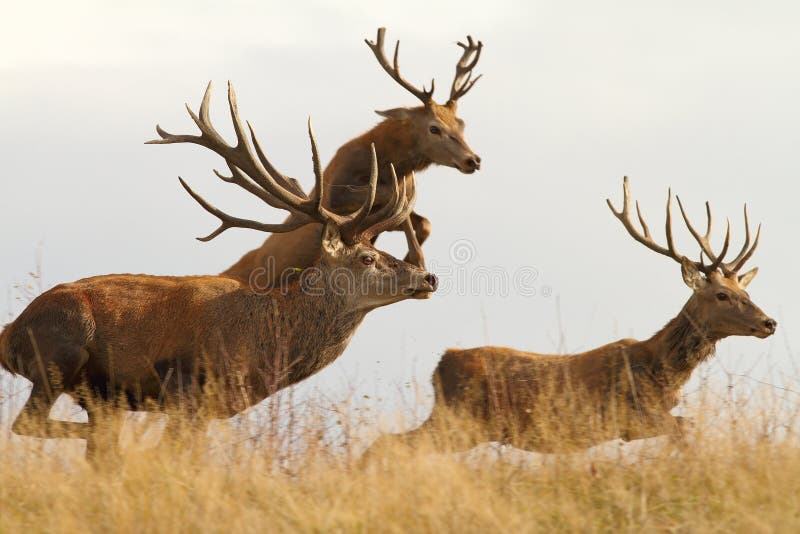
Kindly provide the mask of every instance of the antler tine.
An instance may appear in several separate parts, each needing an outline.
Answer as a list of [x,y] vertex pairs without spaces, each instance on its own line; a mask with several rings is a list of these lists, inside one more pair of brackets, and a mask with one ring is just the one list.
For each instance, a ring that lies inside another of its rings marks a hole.
[[631,236],[638,242],[644,245],[655,252],[671,258],[680,263],[683,257],[677,253],[674,248],[672,238],[670,210],[671,198],[671,194],[668,199],[666,228],[668,247],[665,248],[654,241],[651,236],[647,225],[644,220],[637,202],[636,205],[637,215],[643,230],[644,234],[638,231],[631,218],[631,209],[633,204],[630,193],[629,178],[625,176],[623,182],[623,205],[621,210],[617,211],[614,207],[610,199],[607,199],[607,203],[612,212]]
[[385,54],[384,49],[385,28],[383,27],[377,29],[377,35],[375,43],[365,38],[365,42],[372,51],[381,67],[400,85],[414,95],[426,105],[432,102],[435,84],[432,79],[430,90],[425,90],[424,85],[422,91],[404,79],[400,74],[398,57],[399,55],[399,39],[396,43],[393,62],[391,66]]
[[340,231],[344,239],[353,242],[356,238],[359,232],[359,228],[370,213],[372,209],[376,195],[378,179],[378,161],[374,142],[371,146],[371,171],[368,188],[368,192],[359,210],[346,217],[342,221]]
[[200,241],[207,242],[215,238],[229,228],[246,228],[266,232],[289,232],[313,221],[303,218],[291,219],[283,223],[277,224],[260,223],[256,221],[234,217],[222,211],[215,207],[198,194],[192,190],[190,186],[179,176],[180,183],[193,199],[197,202],[207,211],[218,218],[221,222],[220,226],[210,234],[204,237],[196,238]]
[[324,177],[315,136],[309,118],[308,129],[311,145],[316,191],[312,199],[315,205],[316,212],[323,221],[330,221],[339,227],[342,236],[345,241],[352,243],[356,241],[359,227],[369,214],[372,209],[376,194],[379,174],[377,156],[374,144],[371,145],[371,171],[367,195],[359,209],[349,215],[343,216],[335,213],[324,207]]
[[211,92],[213,83],[209,80],[200,107],[200,116],[194,113],[187,102],[184,105],[188,113],[200,131],[202,135],[178,135],[169,133],[163,129],[157,123],[156,130],[161,139],[150,140],[145,142],[145,144],[163,144],[186,143],[192,143],[207,147],[210,140],[225,144],[223,139],[219,135],[208,120],[209,114],[208,112]]
[[749,218],[747,210],[747,204],[744,204],[744,211],[745,233],[745,240],[740,251],[734,259],[729,262],[725,262],[722,267],[726,274],[731,274],[738,271],[737,265],[740,267],[744,264],[738,265],[749,251],[751,236],[751,232],[749,224]]
[[721,252],[708,268],[708,272],[712,272],[716,271],[719,267],[723,265],[723,260],[729,249],[731,235],[731,231],[730,220],[726,220],[726,235]]
[[231,183],[243,188],[269,205],[277,209],[290,210],[290,207],[280,200],[269,194],[260,187],[254,183],[241,171],[237,167],[229,165],[231,176],[225,176],[217,170],[213,169],[214,174],[226,183]]
[[210,97],[213,84],[213,81],[210,80],[206,88],[199,110],[199,118],[201,122],[205,125],[207,125],[213,129],[210,122]]
[[478,75],[475,79],[471,79],[473,70],[479,61],[483,45],[481,41],[475,43],[472,37],[468,34],[467,39],[467,44],[460,42],[456,44],[464,50],[462,56],[456,65],[456,73],[451,88],[450,97],[448,103],[454,103],[460,98],[466,94],[483,75]]
[[707,266],[700,264],[703,271],[708,273],[712,272],[721,265],[725,255],[728,249],[730,237],[730,226],[728,222],[728,232],[722,253],[718,255],[714,253],[709,239],[712,226],[712,216],[709,202],[706,202],[707,224],[707,230],[706,234],[701,236],[693,226],[690,221],[679,197],[676,196],[681,213],[688,230],[700,246],[702,251],[712,262],[712,266]]
[[396,228],[408,217],[413,209],[416,199],[416,181],[415,176],[412,172],[409,178],[410,186],[407,186],[407,179],[399,179],[394,171],[393,178],[398,184],[402,182],[396,202],[393,203],[392,208],[387,214],[365,230],[360,233],[360,238],[364,240],[369,240],[385,231]]
[[228,101],[231,118],[234,127],[234,131],[237,139],[237,147],[250,148],[247,144],[247,138],[245,134],[243,125],[238,112],[238,104],[236,94],[232,83],[228,80]]
[[382,207],[368,216],[363,223],[361,227],[368,228],[388,217],[394,211],[398,201],[400,198],[400,184],[395,171],[394,165],[390,163],[390,170],[392,178],[391,198],[386,201]]
[[[276,171],[264,154],[261,148],[252,126],[248,123],[249,132],[259,161],[254,158],[242,121],[239,116],[237,98],[232,82],[228,81],[228,100],[230,113],[237,141],[236,147],[230,149],[232,156],[225,160],[232,160],[248,174],[252,176],[254,181],[269,194],[276,196],[287,205],[302,211],[308,196],[302,191],[298,194],[282,173]],[[213,130],[209,122],[207,126]]]
[[293,178],[285,176],[274,167],[266,156],[262,149],[254,130],[254,128],[250,122],[246,121],[250,133],[250,137],[257,156],[268,175],[274,178],[275,181],[302,199],[308,199],[308,195],[303,191],[298,181]]
[[644,236],[647,238],[651,238],[650,230],[641,212],[640,206],[638,201],[636,201],[635,204],[638,219],[641,227],[644,232]]
[[323,171],[321,165],[318,148],[314,134],[310,115],[307,124],[309,139],[310,139],[312,155],[312,163],[315,180],[315,184],[314,193],[311,200],[314,202],[314,209],[321,217],[330,218],[331,213],[326,213],[323,206],[324,188]]
[[747,252],[734,266],[731,270],[732,273],[737,273],[752,256],[756,249],[759,243],[762,226],[763,225],[759,224],[756,235],[756,237],[751,248]]

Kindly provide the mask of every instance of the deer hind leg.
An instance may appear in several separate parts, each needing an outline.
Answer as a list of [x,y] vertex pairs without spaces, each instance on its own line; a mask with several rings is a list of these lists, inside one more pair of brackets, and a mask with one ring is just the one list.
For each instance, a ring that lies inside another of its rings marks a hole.
[[50,411],[58,395],[48,390],[44,384],[35,382],[28,400],[12,426],[12,432],[18,435],[23,436],[47,439],[62,439],[66,438],[85,439],[88,435],[88,425],[84,423],[79,423],[53,420],[49,418]]
[[415,449],[430,448],[430,452],[443,453],[455,453],[469,450],[483,442],[490,441],[488,436],[481,436],[472,431],[469,425],[459,425],[459,417],[449,414],[445,414],[435,407],[431,416],[417,428],[408,432],[393,434],[383,434],[362,454],[362,463],[366,463],[385,455],[400,447]]
[[86,438],[86,460],[96,466],[107,465],[113,465],[118,458],[119,450],[118,444],[121,431],[125,418],[124,412],[116,407],[106,406],[96,408],[90,407],[86,408],[89,416],[88,432]]
[[54,420],[49,418],[51,408],[61,393],[72,389],[89,354],[81,348],[50,348],[46,342],[37,347],[32,341],[34,362],[28,362],[25,375],[33,384],[30,395],[23,409],[12,425],[12,432],[19,435],[49,439],[68,438],[87,438],[87,424]]
[[431,232],[431,222],[427,219],[413,211],[403,223],[400,228],[405,233],[408,244],[409,251],[403,261],[422,267],[426,264],[422,251],[421,246],[429,236]]
[[680,446],[686,446],[686,436],[693,426],[692,419],[685,417],[673,416],[667,412],[666,413],[657,415],[651,415],[628,430],[622,437],[623,440],[628,441],[640,439],[652,438],[666,435],[669,436],[672,442]]

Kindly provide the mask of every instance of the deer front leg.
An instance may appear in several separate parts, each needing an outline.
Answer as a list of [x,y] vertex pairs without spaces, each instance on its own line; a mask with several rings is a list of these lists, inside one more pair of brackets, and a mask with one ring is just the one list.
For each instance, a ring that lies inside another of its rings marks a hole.
[[16,435],[46,439],[61,439],[70,438],[85,439],[89,433],[89,424],[54,420],[48,417],[53,404],[58,395],[50,394],[46,391],[46,387],[36,380],[33,385],[30,396],[25,406],[12,425],[11,431]]
[[625,441],[650,438],[667,435],[674,441],[678,443],[683,443],[687,434],[693,426],[692,418],[678,416],[673,416],[666,412],[664,415],[657,415],[651,414],[634,426],[631,427],[620,437]]
[[409,251],[404,260],[405,261],[424,269],[425,263],[424,256],[421,246],[430,234],[431,224],[428,219],[413,211],[408,218],[402,223],[401,228],[405,233],[408,245]]
[[670,435],[671,441],[680,448],[686,448],[688,444],[687,437],[694,427],[694,422],[692,418],[677,416],[673,417],[674,426],[673,431]]
[[[421,216],[413,211],[406,220],[397,227],[389,231],[403,231],[407,241],[409,251],[403,260],[424,269],[425,265],[424,255],[422,251],[421,245],[427,238],[430,234],[431,225],[429,220]],[[373,245],[377,242],[378,235],[370,239]]]
[[424,243],[430,235],[431,231],[431,224],[429,220],[415,212],[412,211],[409,217],[418,241],[420,245]]

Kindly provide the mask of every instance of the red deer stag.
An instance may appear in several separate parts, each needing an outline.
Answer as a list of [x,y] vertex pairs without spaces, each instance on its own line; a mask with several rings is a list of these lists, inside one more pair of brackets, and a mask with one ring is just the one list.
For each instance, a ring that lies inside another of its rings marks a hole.
[[[380,210],[393,194],[391,164],[402,179],[409,181],[415,171],[422,171],[432,164],[454,167],[465,173],[472,173],[480,168],[480,159],[467,144],[464,137],[464,121],[456,115],[458,102],[473,86],[480,76],[472,78],[472,72],[479,59],[483,44],[468,37],[466,43],[457,43],[464,51],[456,66],[456,71],[447,102],[442,106],[433,101],[434,85],[432,80],[430,90],[416,88],[401,75],[398,62],[399,40],[395,47],[393,60],[389,60],[384,51],[384,28],[379,28],[375,42],[366,41],[381,66],[393,80],[420,100],[423,105],[408,108],[404,107],[376,112],[386,119],[373,128],[340,147],[326,168],[326,202],[333,213],[346,213],[360,206],[363,191],[370,178],[371,145],[375,145],[379,160],[378,187],[373,211]],[[318,257],[323,225],[311,224],[290,232],[270,236],[261,247],[246,253],[238,262],[222,273],[243,280],[252,280],[260,287],[268,287],[279,282],[285,273],[311,265]],[[409,242],[409,253],[405,260],[424,268],[421,248],[415,245],[410,234],[415,233],[420,245],[430,234],[430,222],[413,211],[409,220],[389,230],[403,230]],[[172,142],[198,142],[194,138]],[[207,105],[208,91],[203,101]]]
[[[667,197],[666,247],[655,243],[636,203],[641,232],[632,220],[632,204],[627,177],[624,182],[624,205],[618,212],[608,200],[609,207],[631,236],[646,247],[681,264],[683,280],[694,292],[675,318],[648,340],[623,339],[581,354],[567,356],[529,353],[498,346],[446,351],[434,372],[435,402],[432,415],[421,427],[405,434],[385,434],[371,447],[369,457],[395,442],[418,444],[421,438],[439,448],[469,448],[483,441],[499,441],[522,449],[543,452],[578,450],[616,438],[630,440],[668,434],[679,437],[687,420],[669,414],[679,399],[679,392],[697,366],[714,354],[717,341],[732,335],[766,338],[774,333],[777,323],[762,312],[744,291],[758,269],[738,274],[757,246],[761,227],[751,247],[749,224],[745,207],[746,239],[740,253],[730,262],[723,261],[730,242],[730,225],[720,254],[714,254],[710,243],[711,213],[707,203],[708,226],[704,236],[695,231],[678,199],[684,221],[710,263],[690,261],[675,250],[671,225],[672,194]],[[448,433],[454,421],[474,421],[469,431]]]
[[[95,453],[93,400],[122,401],[120,407],[139,410],[197,403],[210,378],[222,399],[203,413],[227,418],[282,388],[310,376],[338,358],[368,311],[409,298],[427,298],[438,283],[432,274],[375,249],[370,240],[409,217],[415,198],[415,181],[394,180],[392,195],[376,213],[372,209],[377,187],[377,158],[373,151],[369,183],[359,208],[347,215],[336,214],[324,207],[324,182],[314,138],[309,124],[316,185],[315,194],[305,195],[296,182],[272,171],[251,128],[249,140],[238,115],[234,91],[229,87],[230,111],[237,139],[236,146],[229,146],[211,125],[207,104],[193,117],[202,134],[192,139],[224,156],[232,175],[216,175],[241,187],[270,205],[296,215],[283,224],[270,224],[233,217],[212,206],[180,180],[187,192],[205,209],[221,220],[219,228],[202,240],[210,240],[229,228],[246,228],[268,232],[286,232],[314,222],[324,226],[318,262],[286,287],[261,293],[253,291],[246,283],[223,276],[165,277],[127,274],[100,276],[58,286],[40,295],[0,334],[0,362],[4,368],[33,382],[31,395],[12,430],[40,437],[88,437],[88,453]],[[89,425],[48,420],[50,406],[61,392],[76,394],[89,415]],[[168,142],[190,138],[162,133]],[[41,424],[32,426],[19,423],[25,418]]]

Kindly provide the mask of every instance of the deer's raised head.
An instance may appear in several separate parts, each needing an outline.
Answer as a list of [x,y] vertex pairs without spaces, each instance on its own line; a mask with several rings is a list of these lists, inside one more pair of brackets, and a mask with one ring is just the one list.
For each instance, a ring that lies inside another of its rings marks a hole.
[[396,227],[410,215],[415,201],[415,181],[412,176],[408,192],[405,180],[399,180],[393,172],[394,185],[392,198],[376,212],[371,213],[378,183],[378,166],[374,146],[372,150],[371,176],[361,208],[348,215],[339,215],[324,206],[324,179],[316,142],[309,122],[309,135],[311,142],[315,187],[311,195],[306,194],[296,180],[277,171],[265,155],[250,124],[247,133],[238,113],[236,98],[232,85],[228,84],[228,101],[236,138],[236,145],[229,145],[212,125],[209,116],[211,86],[210,82],[197,115],[186,105],[190,115],[200,130],[200,135],[173,135],[156,126],[161,139],[149,141],[156,144],[191,143],[208,148],[224,158],[231,175],[226,176],[215,170],[215,174],[223,181],[237,185],[273,207],[289,211],[293,216],[282,223],[272,224],[234,217],[216,208],[195,192],[180,178],[181,184],[201,206],[220,220],[220,227],[200,241],[209,241],[230,228],[247,228],[267,232],[288,232],[312,223],[321,223],[324,227],[319,260],[315,265],[316,271],[305,282],[315,284],[314,291],[330,289],[351,300],[353,309],[367,310],[409,298],[426,298],[437,288],[437,278],[421,265],[414,265],[398,260],[372,246],[372,239],[381,232]]
[[456,115],[458,100],[468,92],[481,76],[472,77],[473,70],[479,60],[483,45],[480,41],[476,43],[469,35],[466,43],[457,43],[464,51],[456,66],[456,72],[451,88],[449,100],[443,105],[437,104],[433,99],[435,85],[432,79],[430,89],[419,89],[403,78],[400,73],[398,60],[399,48],[399,40],[396,44],[392,64],[387,58],[384,51],[385,28],[378,28],[376,41],[365,40],[384,70],[399,84],[422,102],[422,106],[397,108],[376,112],[389,120],[398,121],[410,130],[417,143],[417,150],[431,162],[456,168],[465,173],[472,173],[480,169],[481,158],[469,147],[464,137],[464,121]]
[[653,238],[636,201],[635,205],[636,213],[641,229],[637,228],[632,218],[633,206],[627,177],[624,177],[624,205],[619,212],[608,199],[608,206],[633,238],[651,250],[673,259],[680,264],[684,282],[693,290],[693,294],[684,308],[684,312],[696,328],[702,331],[708,338],[717,339],[735,335],[765,338],[775,333],[777,323],[752,302],[745,289],[759,270],[754,268],[742,274],[738,273],[755,252],[761,232],[760,224],[752,244],[746,205],[744,211],[746,235],[743,245],[738,255],[731,261],[725,261],[731,239],[730,224],[728,220],[724,243],[719,253],[713,251],[710,241],[712,229],[712,217],[709,202],[706,203],[707,223],[705,233],[701,235],[692,225],[679,198],[677,200],[684,222],[700,248],[700,261],[693,261],[676,251],[673,238],[671,220],[672,195],[670,190],[666,210],[666,247],[657,244]]
[[[318,272],[325,276],[324,285],[339,293],[349,293],[357,297],[356,308],[368,310],[410,298],[421,299],[428,298],[437,287],[438,283],[436,276],[426,271],[423,265],[416,266],[400,260],[385,252],[376,249],[372,243],[375,237],[387,230],[397,227],[412,211],[416,197],[416,180],[412,174],[411,181],[399,180],[392,165],[393,190],[391,200],[379,210],[370,214],[376,192],[378,172],[377,156],[373,144],[370,181],[367,195],[359,211],[347,216],[340,216],[320,206],[325,213],[326,222],[321,245],[320,266],[325,267]],[[319,165],[318,152],[313,134],[309,128],[318,191],[322,190],[322,172]],[[411,246],[419,249],[419,244],[415,242]],[[410,191],[406,190],[409,183]]]

